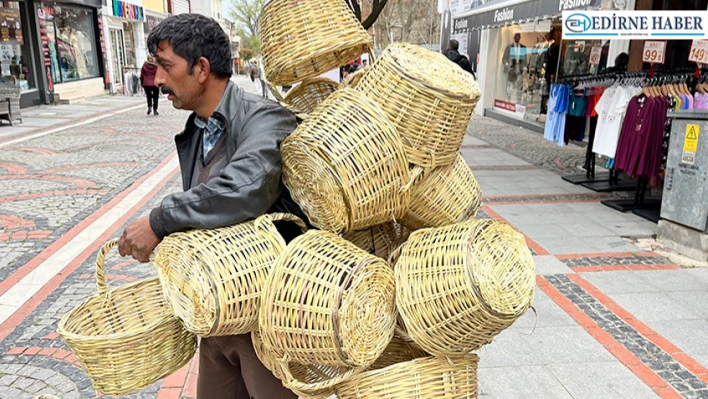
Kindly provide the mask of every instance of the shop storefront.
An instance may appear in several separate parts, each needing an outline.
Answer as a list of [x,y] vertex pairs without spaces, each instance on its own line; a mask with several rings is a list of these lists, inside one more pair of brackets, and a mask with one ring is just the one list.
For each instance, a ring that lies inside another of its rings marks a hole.
[[495,1],[457,16],[453,19],[452,36],[469,33],[480,38],[478,75],[483,91],[482,106],[477,107],[477,113],[519,122],[537,131],[542,130],[546,120],[546,105],[551,84],[558,78],[600,73],[607,67],[610,50],[610,40],[582,41],[562,40],[561,12],[578,9],[599,9],[602,5],[602,0],[583,0],[563,2],[536,0],[520,1]]
[[102,91],[102,56],[96,34],[97,30],[97,8],[100,4],[100,0],[77,1],[70,2],[4,1],[0,3],[0,84],[16,86],[21,94],[21,106],[25,107],[50,102],[55,96],[72,83],[96,91]]
[[[107,43],[110,81],[109,86],[111,93],[135,93],[139,91],[139,71],[140,67],[147,57],[146,40],[146,27],[147,15],[143,6],[119,0],[112,0],[110,7],[104,7]],[[151,21],[155,18],[151,16]]]

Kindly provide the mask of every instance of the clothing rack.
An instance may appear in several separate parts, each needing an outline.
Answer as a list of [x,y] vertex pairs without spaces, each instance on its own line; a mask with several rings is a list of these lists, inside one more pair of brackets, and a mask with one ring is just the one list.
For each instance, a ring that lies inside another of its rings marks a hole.
[[[596,156],[593,150],[595,135],[595,128],[591,126],[588,133],[588,144],[586,148],[586,154],[584,168],[587,173],[576,175],[563,175],[562,179],[573,184],[581,184],[587,188],[598,192],[619,191],[628,191],[634,189],[634,185],[626,182],[619,182],[618,177],[618,173],[611,168],[608,173],[596,174]],[[605,72],[597,75],[593,75],[587,74],[568,76],[558,79],[556,83],[567,84],[576,87],[580,84],[593,82],[594,81],[603,82],[605,86],[610,86],[619,80],[628,79],[636,79],[646,76],[646,72]]]
[[[637,177],[635,185],[635,191],[634,198],[629,200],[605,200],[601,201],[602,204],[622,212],[626,212],[630,211],[637,215],[655,223],[659,222],[662,200],[646,200],[646,194],[649,183],[648,177]],[[675,71],[655,71],[655,76],[646,79],[645,84],[649,86],[660,86],[669,83],[677,83],[682,82],[686,83],[692,93],[695,93],[696,86],[699,82],[704,84],[708,75],[704,73],[700,79],[696,79],[694,74],[695,70],[688,68],[682,68]]]

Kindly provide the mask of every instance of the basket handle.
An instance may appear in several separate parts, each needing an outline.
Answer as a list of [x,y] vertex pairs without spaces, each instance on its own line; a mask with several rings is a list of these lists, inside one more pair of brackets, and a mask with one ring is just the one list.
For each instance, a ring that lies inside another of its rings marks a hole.
[[105,259],[108,252],[118,244],[118,240],[116,238],[105,243],[100,249],[97,256],[96,265],[96,274],[97,290],[99,295],[105,296],[108,290],[105,279],[104,270]]
[[306,383],[299,380],[294,377],[290,369],[287,358],[287,355],[284,359],[275,359],[275,365],[282,373],[283,379],[282,381],[284,386],[295,391],[303,392],[304,393],[318,391],[322,391],[334,389],[334,386],[342,383],[348,380],[354,376],[366,370],[366,367],[359,367],[351,368],[344,373],[323,381],[312,383]]
[[[255,229],[259,232],[264,232],[268,231],[269,227],[265,224],[267,220],[271,225],[278,221],[285,221],[292,222],[299,226],[303,233],[307,232],[308,228],[306,224],[300,218],[295,215],[287,213],[274,213],[270,214],[265,214],[258,217],[254,222]],[[280,234],[277,234],[280,243],[282,248],[286,248],[286,243]]]
[[[98,295],[104,296],[108,294],[108,289],[105,278],[104,269],[105,259],[109,251],[118,245],[118,239],[112,239],[104,244],[100,249],[97,255],[96,266],[96,277],[97,289]],[[155,252],[151,252],[149,256],[149,261],[154,263],[155,257]]]

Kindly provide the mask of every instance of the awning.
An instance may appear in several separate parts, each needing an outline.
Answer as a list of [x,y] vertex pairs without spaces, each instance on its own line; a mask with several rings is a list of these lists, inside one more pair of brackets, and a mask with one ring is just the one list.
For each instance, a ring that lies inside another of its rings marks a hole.
[[564,11],[579,9],[600,8],[603,0],[495,0],[483,6],[474,9],[468,12],[453,17],[453,33],[456,34],[479,30],[549,19],[559,15]]

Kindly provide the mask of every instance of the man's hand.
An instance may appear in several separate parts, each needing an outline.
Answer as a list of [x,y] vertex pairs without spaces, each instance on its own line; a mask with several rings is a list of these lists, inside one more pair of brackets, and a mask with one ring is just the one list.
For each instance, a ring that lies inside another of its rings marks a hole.
[[161,241],[155,234],[150,226],[149,217],[144,217],[137,220],[128,226],[123,233],[118,242],[120,256],[131,256],[137,260],[144,263],[148,262],[150,254]]

